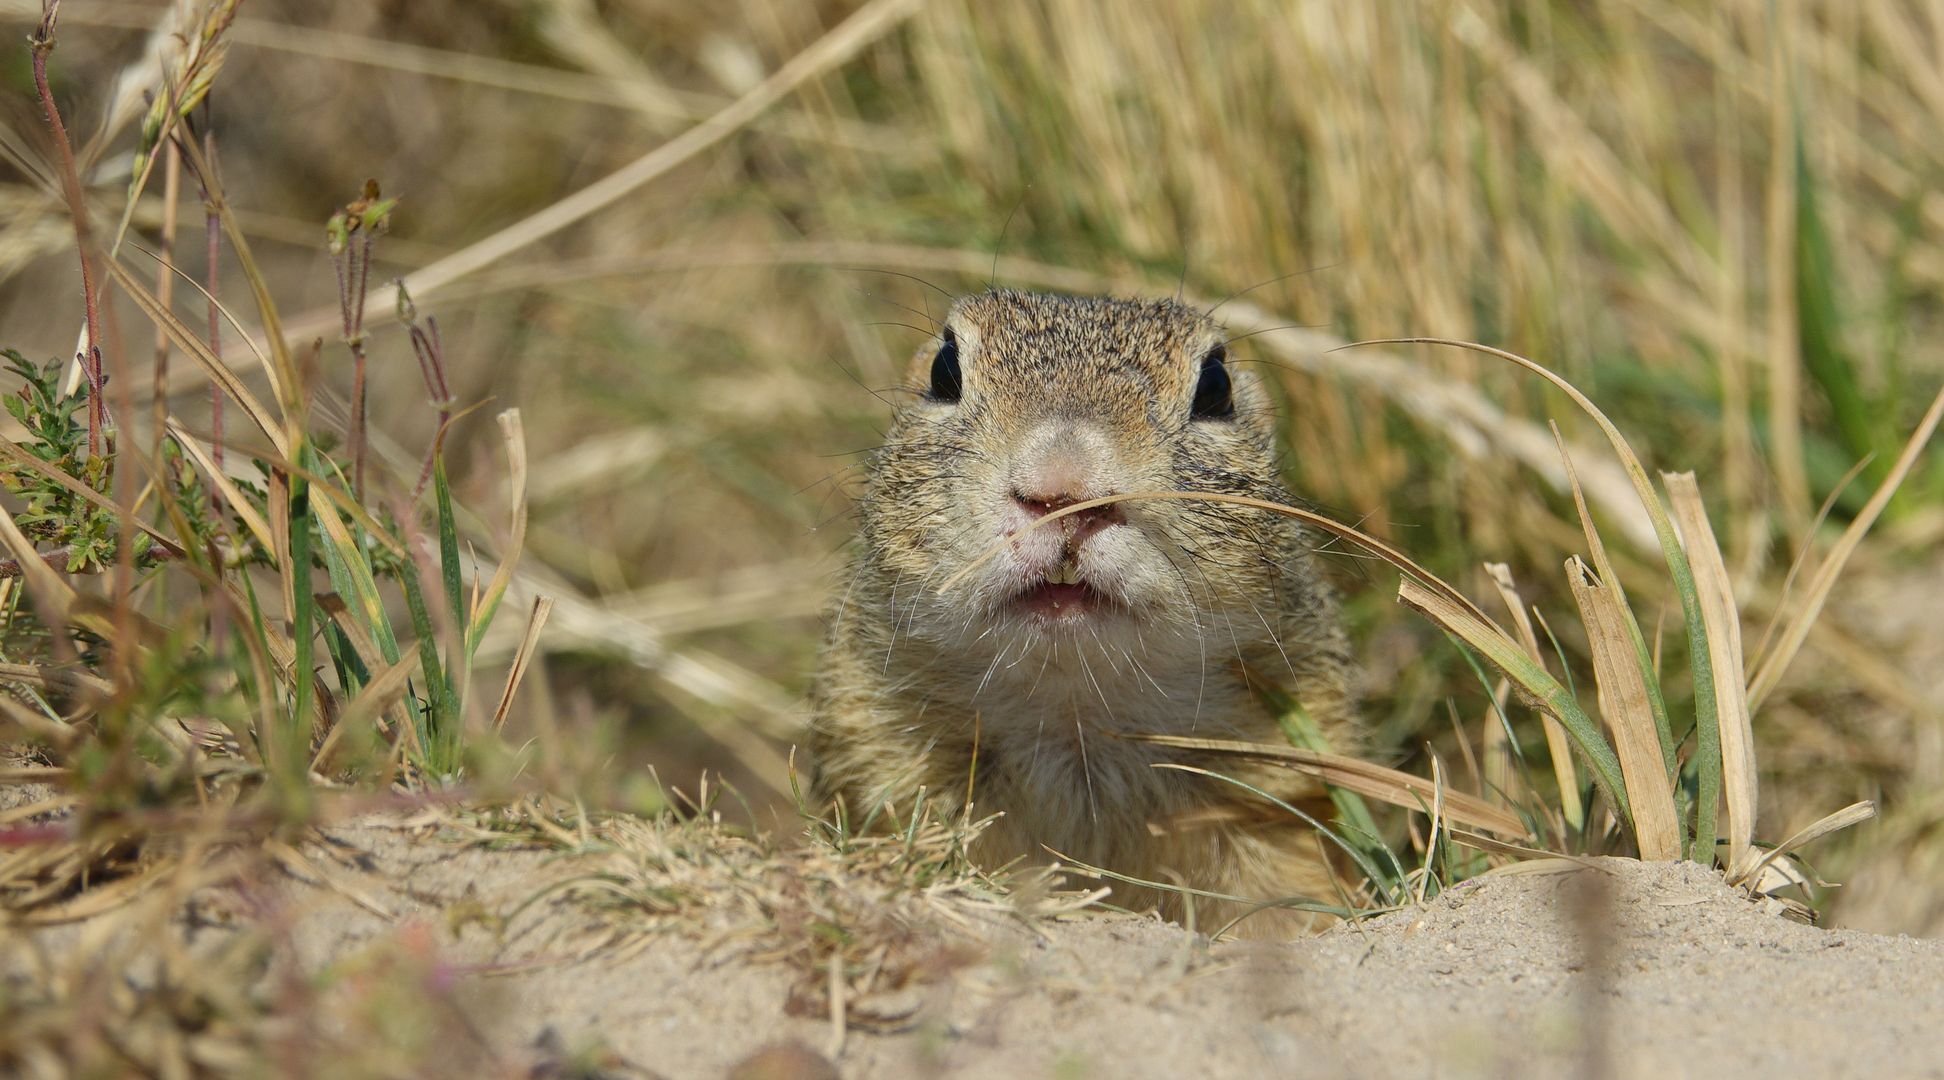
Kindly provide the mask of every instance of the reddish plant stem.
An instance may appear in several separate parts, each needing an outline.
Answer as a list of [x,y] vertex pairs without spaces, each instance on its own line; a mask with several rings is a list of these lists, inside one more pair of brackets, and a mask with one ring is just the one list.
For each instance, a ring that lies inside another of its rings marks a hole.
[[47,74],[47,57],[54,47],[54,32],[60,0],[44,3],[42,19],[30,39],[33,75],[37,93],[55,139],[65,197],[75,229],[80,258],[88,341],[86,351],[77,355],[82,364],[89,386],[89,452],[92,457],[101,453],[101,439],[108,422],[105,397],[98,300],[90,255],[93,245],[84,197],[70,140],[53,97]]
[[427,316],[424,327],[419,326],[415,309],[400,283],[400,317],[405,323],[432,403],[440,414],[433,445],[423,466],[412,496],[411,505],[416,505],[430,479],[451,420],[453,400],[446,377],[442,340],[434,317]]

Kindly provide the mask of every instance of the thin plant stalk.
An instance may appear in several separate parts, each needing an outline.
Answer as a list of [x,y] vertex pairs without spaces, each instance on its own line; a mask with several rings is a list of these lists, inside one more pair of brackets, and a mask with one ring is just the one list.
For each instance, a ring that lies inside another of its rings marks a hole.
[[367,400],[367,358],[362,328],[366,294],[365,286],[371,243],[368,233],[332,252],[338,282],[343,338],[353,357],[353,385],[349,437],[352,459],[353,496],[363,499],[364,487]]
[[77,354],[89,386],[89,455],[102,453],[101,438],[108,422],[104,393],[103,363],[100,345],[102,339],[98,294],[91,257],[94,246],[85,200],[71,144],[47,77],[47,59],[56,44],[54,35],[60,4],[59,0],[44,2],[42,19],[29,39],[35,88],[55,141],[64,195],[74,225],[81,270],[87,337],[85,350]]
[[337,277],[342,337],[353,357],[353,386],[348,437],[350,447],[353,496],[362,501],[365,489],[368,366],[364,328],[370,269],[376,236],[388,227],[390,210],[398,200],[382,200],[378,182],[366,180],[361,196],[333,215],[326,225],[327,244]]
[[438,410],[438,423],[435,429],[434,445],[428,455],[412,493],[412,504],[416,505],[432,478],[448,430],[453,418],[454,401],[446,375],[442,339],[435,318],[428,315],[421,326],[416,307],[402,281],[395,281],[398,319],[406,326],[431,403]]
[[[199,185],[205,210],[206,258],[204,287],[207,297],[208,340],[211,356],[221,363],[221,323],[219,293],[221,221],[218,209],[210,197],[210,182],[202,179]],[[224,444],[223,412],[224,400],[221,386],[212,380],[210,392],[211,455],[218,470],[223,466]],[[210,130],[204,134],[204,159],[212,172],[216,168],[217,154],[214,131]],[[220,493],[212,493],[212,497],[220,507]]]
[[[158,262],[156,296],[164,308],[172,305],[175,280],[174,246],[177,238],[182,158],[171,141],[163,146],[163,214],[156,257]],[[171,343],[167,330],[157,325],[151,395],[154,448],[151,453],[159,459],[159,448],[166,433],[167,403],[167,388]]]

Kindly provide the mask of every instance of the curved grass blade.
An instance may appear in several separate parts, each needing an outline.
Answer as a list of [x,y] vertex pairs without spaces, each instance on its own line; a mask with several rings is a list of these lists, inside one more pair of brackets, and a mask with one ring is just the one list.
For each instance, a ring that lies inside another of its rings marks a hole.
[[1650,647],[1627,598],[1623,582],[1611,562],[1599,533],[1592,519],[1572,460],[1566,448],[1565,440],[1556,423],[1548,423],[1562,462],[1594,568],[1604,585],[1613,592],[1643,675],[1643,680],[1665,772],[1672,781],[1677,773],[1676,746],[1671,723],[1660,686],[1654,652]]
[[[1722,763],[1720,780],[1725,794],[1724,828],[1730,844],[1724,865],[1739,866],[1752,845],[1758,806],[1758,785],[1751,719],[1747,704],[1741,625],[1728,571],[1707,514],[1694,472],[1662,475],[1694,569],[1708,629],[1717,696],[1721,706]],[[1703,835],[1695,838],[1696,851],[1704,862],[1712,858],[1716,837]],[[1714,784],[1714,778],[1703,773],[1698,782]]]
[[1588,760],[1596,783],[1623,819],[1629,819],[1631,810],[1619,760],[1614,750],[1568,690],[1495,627],[1469,618],[1467,613],[1445,602],[1407,577],[1400,582],[1399,601],[1422,614],[1478,652],[1526,692],[1544,710],[1557,718]]
[[[1689,563],[1665,506],[1638,457],[1616,425],[1596,405],[1567,380],[1534,361],[1504,350],[1459,339],[1427,338],[1376,339],[1345,345],[1345,349],[1374,344],[1426,344],[1464,349],[1506,360],[1541,376],[1563,392],[1599,426],[1614,449],[1649,516],[1681,603],[1689,648],[1689,665],[1693,675],[1696,742],[1694,761],[1703,776],[1717,775],[1720,768],[1720,737],[1711,658],[1706,637],[1705,623]],[[1703,782],[1695,802],[1695,836],[1715,836],[1717,787]],[[1645,683],[1654,684],[1650,659],[1642,660],[1645,652],[1644,636],[1637,644]],[[1621,603],[1622,624],[1633,623],[1632,613]],[[1629,636],[1640,634],[1636,623]]]
[[[1440,797],[1437,785],[1425,779],[1348,756],[1253,742],[1142,734],[1122,734],[1120,738],[1156,745],[1268,762],[1299,771],[1383,802],[1415,810]],[[1506,835],[1525,837],[1528,831],[1523,821],[1508,811],[1476,797],[1446,790],[1442,796],[1447,816],[1470,825]]]
[[1394,898],[1395,891],[1403,879],[1402,867],[1388,849],[1383,849],[1396,873],[1387,879],[1366,852],[1309,814],[1280,798],[1241,779],[1207,769],[1181,763],[1156,762],[1152,768],[1195,774],[1228,783],[1253,793],[1302,821],[1347,854],[1371,883],[1389,899]]

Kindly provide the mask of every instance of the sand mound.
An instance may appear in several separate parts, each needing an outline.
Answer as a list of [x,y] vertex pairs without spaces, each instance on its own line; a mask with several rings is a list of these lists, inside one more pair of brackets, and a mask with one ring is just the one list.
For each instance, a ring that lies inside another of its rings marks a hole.
[[[939,881],[840,879],[827,863],[780,863],[757,848],[705,851],[692,835],[641,829],[632,842],[590,855],[455,844],[422,828],[364,823],[336,828],[283,860],[275,881],[202,887],[174,919],[179,934],[205,953],[267,921],[279,925],[290,970],[401,978],[403,969],[359,959],[401,949],[423,960],[414,977],[448,992],[456,1041],[428,1060],[469,1076],[501,1064],[530,1075],[629,1076],[894,1076],[1611,1075],[1615,1076],[1944,1075],[1944,943],[1804,927],[1744,900],[1702,867],[1597,859],[1561,872],[1490,876],[1424,905],[1283,946],[1213,945],[1177,927],[1128,915],[1024,912],[977,891]],[[44,956],[77,947],[91,933],[85,923],[33,931]]]

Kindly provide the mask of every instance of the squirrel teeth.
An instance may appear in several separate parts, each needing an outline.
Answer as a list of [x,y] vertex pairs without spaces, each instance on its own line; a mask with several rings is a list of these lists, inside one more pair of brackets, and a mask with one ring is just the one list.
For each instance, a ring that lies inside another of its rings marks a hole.
[[1050,584],[1059,585],[1080,585],[1080,573],[1077,564],[1071,561],[1063,561],[1055,569],[1048,573],[1045,580]]

